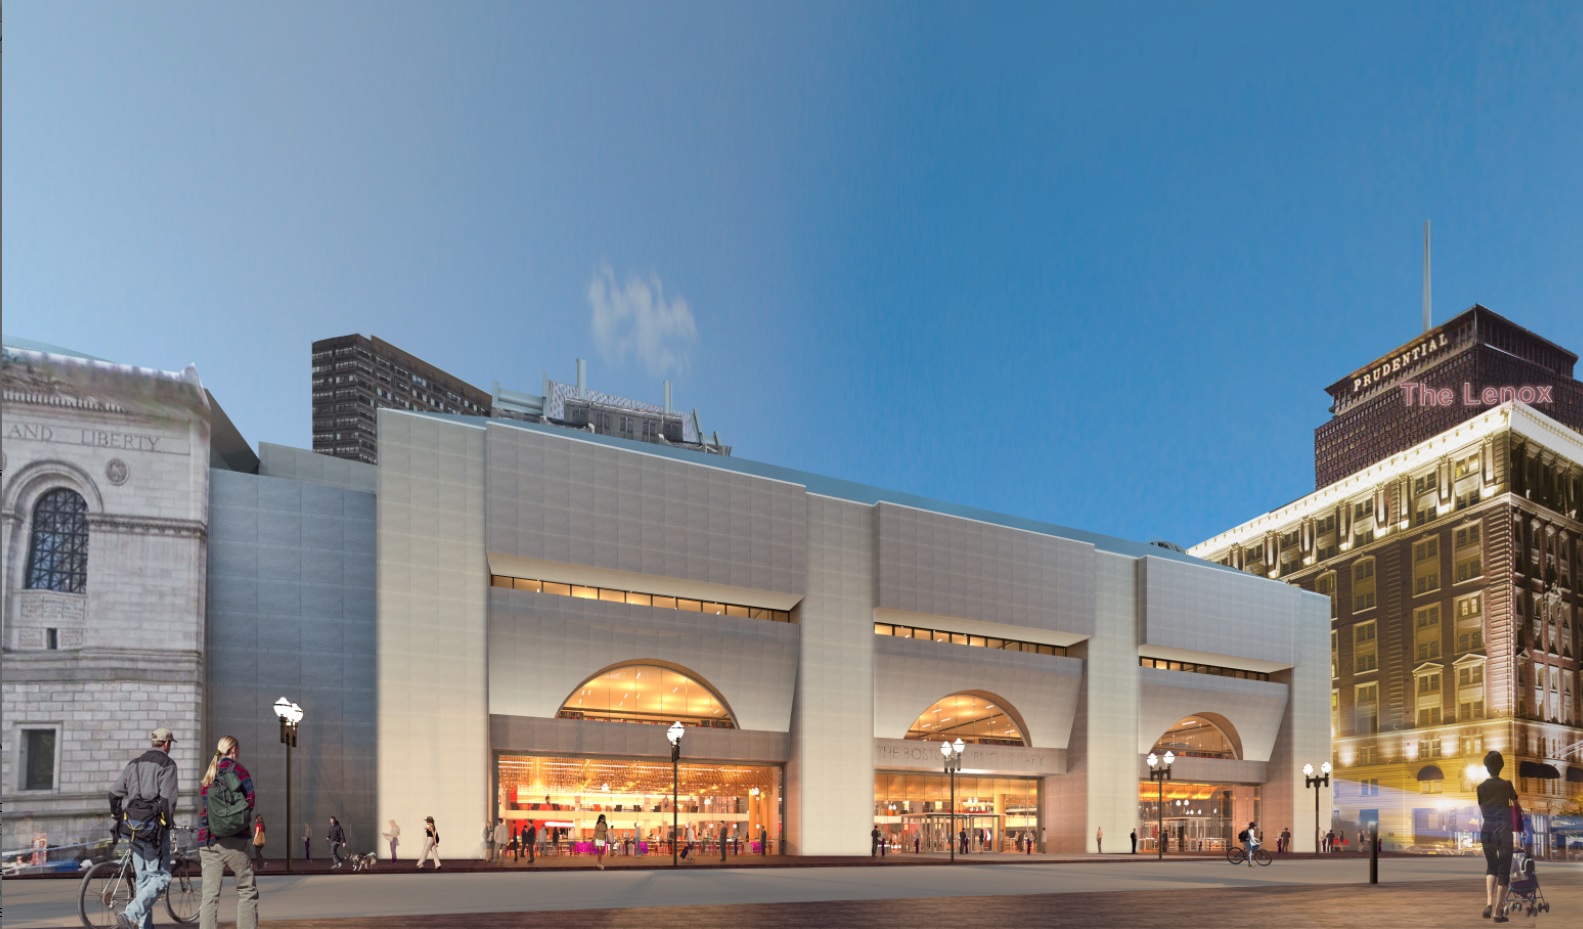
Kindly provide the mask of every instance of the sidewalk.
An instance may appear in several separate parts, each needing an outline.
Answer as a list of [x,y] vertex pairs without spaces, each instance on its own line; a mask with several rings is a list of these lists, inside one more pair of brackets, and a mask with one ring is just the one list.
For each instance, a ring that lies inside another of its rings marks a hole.
[[[729,855],[723,862],[717,852],[712,855],[693,854],[674,863],[671,854],[635,856],[607,856],[604,862],[606,870],[703,869],[948,866],[954,863],[948,853],[894,854],[876,857],[840,856]],[[1012,865],[1039,863],[1100,863],[1107,864],[1224,861],[1222,853],[1171,853],[1158,860],[1154,853],[1120,854],[1041,854],[980,852],[957,855],[954,864],[971,866]],[[592,855],[561,854],[537,857],[531,866],[526,859],[514,860],[509,856],[499,864],[478,859],[443,859],[442,871],[454,873],[583,870],[598,870],[598,860]],[[1276,862],[1314,860],[1339,861],[1367,861],[1366,853],[1295,853],[1277,856]],[[328,861],[316,860],[310,864],[293,861],[293,873],[339,873],[352,871],[350,862],[340,871],[330,872]],[[415,860],[400,859],[392,864],[387,857],[378,861],[374,873],[405,872],[416,870]],[[285,874],[282,862],[271,861],[265,875]],[[1421,858],[1425,856],[1385,853],[1380,858]],[[433,870],[432,863],[425,863],[424,872]]]
[[[1456,926],[1491,926],[1479,917],[1483,902],[1482,882],[1463,880],[1402,884],[1251,887],[975,897],[574,910],[553,912],[556,929],[605,929],[619,924],[649,929],[875,929],[949,926],[955,929],[1026,927],[1125,927],[1129,929],[1182,929],[1187,926],[1213,926],[1217,929],[1333,929],[1337,924],[1358,923],[1402,929],[1445,929]],[[548,914],[515,912],[262,921],[268,929],[510,929],[545,926]],[[1557,919],[1552,925],[1572,924],[1583,909],[1583,886],[1563,880],[1543,889]],[[1512,924],[1527,917],[1513,913]]]

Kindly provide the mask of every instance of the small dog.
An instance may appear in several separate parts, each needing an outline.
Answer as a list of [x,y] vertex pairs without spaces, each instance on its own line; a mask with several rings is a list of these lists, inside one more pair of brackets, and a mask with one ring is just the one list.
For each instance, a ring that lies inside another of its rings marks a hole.
[[378,862],[378,851],[362,855],[353,855],[353,862],[354,864],[353,871],[370,871],[374,870]]

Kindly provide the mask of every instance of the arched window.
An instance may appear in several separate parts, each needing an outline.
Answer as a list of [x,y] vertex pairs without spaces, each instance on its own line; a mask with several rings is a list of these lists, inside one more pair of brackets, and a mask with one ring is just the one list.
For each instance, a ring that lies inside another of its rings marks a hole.
[[957,693],[944,698],[927,709],[909,728],[905,738],[911,740],[936,741],[953,741],[959,738],[966,743],[1026,745],[1021,724],[1000,700],[983,694]]
[[45,493],[35,505],[32,520],[31,541],[25,587],[68,593],[81,593],[85,591],[89,536],[86,504],[82,496],[70,489],[60,488]]
[[1179,756],[1237,759],[1238,755],[1237,749],[1220,725],[1202,716],[1195,715],[1184,718],[1167,730],[1157,741],[1152,749],[1155,754],[1162,754],[1168,750]]
[[583,683],[564,703],[557,715],[562,718],[669,725],[675,721],[689,727],[736,728],[729,709],[717,693],[699,679],[684,671],[652,664],[628,664],[606,669]]

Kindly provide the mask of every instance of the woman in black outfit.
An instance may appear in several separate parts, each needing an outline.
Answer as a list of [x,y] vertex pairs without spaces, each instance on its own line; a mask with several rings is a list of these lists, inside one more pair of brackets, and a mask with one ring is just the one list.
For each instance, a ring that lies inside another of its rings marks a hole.
[[1487,866],[1486,881],[1486,904],[1481,915],[1496,922],[1506,922],[1505,905],[1509,888],[1514,846],[1513,816],[1520,822],[1521,810],[1516,792],[1511,782],[1499,776],[1504,767],[1504,758],[1499,751],[1491,750],[1484,756],[1483,763],[1489,776],[1477,786],[1477,797],[1482,817],[1481,840]]

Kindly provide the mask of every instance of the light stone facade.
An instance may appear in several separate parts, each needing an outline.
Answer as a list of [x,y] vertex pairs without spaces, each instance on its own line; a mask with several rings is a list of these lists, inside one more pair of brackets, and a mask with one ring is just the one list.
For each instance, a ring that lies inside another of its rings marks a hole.
[[[108,820],[106,791],[126,761],[147,748],[149,730],[164,725],[176,732],[175,759],[183,773],[179,818],[191,816],[196,799],[193,772],[201,755],[205,636],[204,600],[210,454],[210,406],[194,368],[174,374],[67,355],[6,348],[3,360],[3,481],[0,485],[0,589],[4,716],[0,772],[10,835],[44,832],[57,845],[103,836]],[[30,588],[27,581],[36,507],[43,496],[63,488],[80,495],[87,508],[88,542],[85,585],[79,593]],[[53,772],[30,783],[23,768],[27,730],[54,730]]]
[[[1025,745],[970,745],[963,774],[1035,780],[1047,850],[1094,851],[1094,830],[1103,827],[1117,851],[1138,821],[1144,755],[1168,727],[1190,713],[1216,720],[1237,745],[1237,758],[1183,758],[1177,776],[1257,787],[1268,834],[1291,824],[1298,851],[1314,844],[1301,824],[1302,763],[1329,757],[1325,599],[1151,546],[930,501],[742,460],[705,458],[634,442],[515,423],[381,411],[378,506],[378,819],[449,823],[451,854],[474,855],[472,825],[502,812],[492,800],[497,755],[668,761],[662,727],[556,717],[582,683],[611,668],[640,661],[678,669],[705,683],[731,711],[736,729],[688,729],[683,757],[779,766],[785,792],[771,833],[791,855],[867,854],[878,774],[940,771],[937,745],[902,739],[923,709],[950,694],[983,694],[1016,711]],[[792,610],[791,624],[516,589],[512,577]],[[1058,646],[1065,656],[945,644],[875,634],[878,622]],[[1139,667],[1141,658],[1187,661],[1258,673],[1260,680]]]

